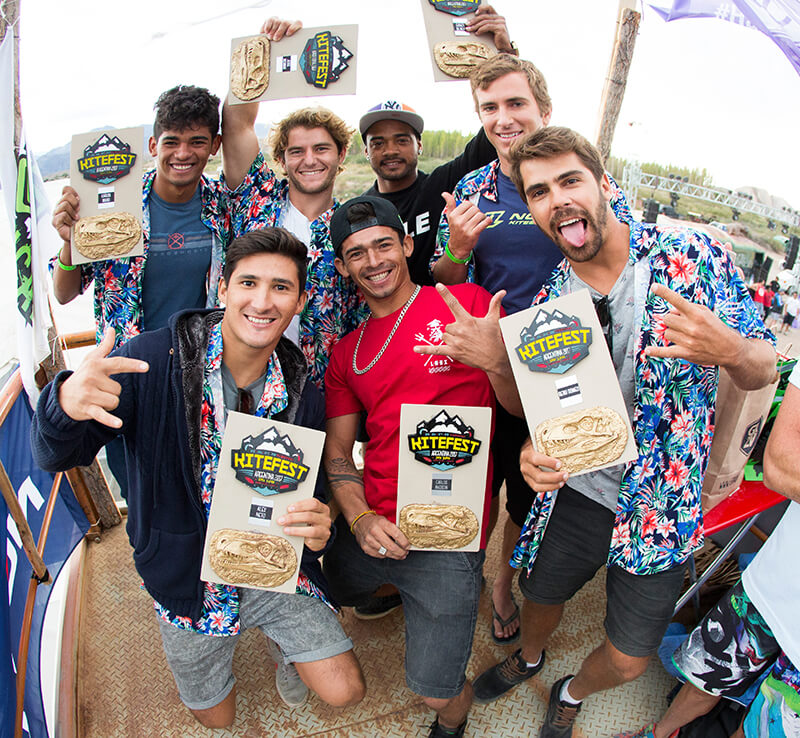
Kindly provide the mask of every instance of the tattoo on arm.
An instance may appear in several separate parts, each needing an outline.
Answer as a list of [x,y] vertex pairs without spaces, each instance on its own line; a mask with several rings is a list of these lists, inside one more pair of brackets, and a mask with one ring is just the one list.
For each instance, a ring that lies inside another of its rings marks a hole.
[[352,461],[342,457],[337,457],[326,462],[326,470],[330,486],[334,490],[348,484],[356,484],[363,487],[363,481],[362,476],[358,471]]

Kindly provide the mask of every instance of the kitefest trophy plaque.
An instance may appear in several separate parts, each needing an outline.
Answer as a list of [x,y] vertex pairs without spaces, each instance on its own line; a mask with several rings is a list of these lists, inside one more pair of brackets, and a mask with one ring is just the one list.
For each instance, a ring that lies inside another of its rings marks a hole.
[[286,536],[276,520],[285,514],[290,504],[313,497],[325,435],[320,431],[236,412],[229,412],[223,438],[204,547],[201,575],[203,581],[291,593],[295,591],[304,542],[302,536]]
[[564,468],[573,476],[633,460],[638,455],[623,397],[608,348],[588,290],[584,289],[546,302],[501,319],[500,325],[534,446],[541,453],[561,460]]
[[80,198],[79,221],[72,227],[71,242],[71,257],[73,265],[102,260],[138,256],[143,254],[142,225],[142,156],[144,132],[142,127],[121,129],[103,129],[72,136],[70,155],[70,183]]
[[278,42],[272,42],[264,35],[236,38],[231,41],[230,83],[229,104],[312,96],[356,94],[356,65],[358,25],[339,25],[315,28],[304,28]]
[[412,550],[439,550],[479,551],[481,542],[492,416],[492,408],[480,407],[402,404],[400,420],[400,450],[398,471],[397,524],[412,544]]
[[498,53],[491,34],[473,35],[466,30],[469,15],[473,14],[481,4],[481,0],[421,0],[424,22],[427,34],[430,55],[435,81],[455,81],[467,78],[475,66],[486,59]]

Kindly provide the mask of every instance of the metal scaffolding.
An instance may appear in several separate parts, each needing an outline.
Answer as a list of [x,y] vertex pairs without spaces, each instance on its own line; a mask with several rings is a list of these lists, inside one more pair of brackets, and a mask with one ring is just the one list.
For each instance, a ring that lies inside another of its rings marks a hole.
[[622,187],[631,203],[635,202],[640,188],[649,188],[654,191],[657,189],[720,204],[740,212],[747,212],[759,215],[772,221],[794,227],[800,226],[800,213],[763,204],[744,196],[724,190],[688,183],[679,178],[670,178],[642,172],[640,165],[635,162],[626,165],[623,174]]

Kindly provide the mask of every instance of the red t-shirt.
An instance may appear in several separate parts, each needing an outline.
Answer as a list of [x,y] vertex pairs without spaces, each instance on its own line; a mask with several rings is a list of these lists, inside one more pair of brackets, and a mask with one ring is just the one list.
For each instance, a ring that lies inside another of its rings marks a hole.
[[[360,328],[348,334],[335,345],[326,374],[326,414],[330,418],[367,411],[366,427],[369,437],[365,455],[364,481],[366,500],[370,507],[394,523],[396,519],[400,409],[404,403],[495,407],[495,395],[486,373],[445,357],[413,353],[413,346],[427,343],[440,344],[445,326],[454,321],[454,316],[434,287],[422,287],[382,356],[368,372],[359,376],[353,372],[352,363]],[[370,363],[380,350],[399,316],[399,310],[385,317],[369,319],[358,351],[357,365],[361,370]],[[452,293],[470,314],[480,317],[486,316],[491,296],[487,291],[473,283],[449,286]],[[484,510],[482,542],[484,548],[491,494],[492,460],[490,454]]]

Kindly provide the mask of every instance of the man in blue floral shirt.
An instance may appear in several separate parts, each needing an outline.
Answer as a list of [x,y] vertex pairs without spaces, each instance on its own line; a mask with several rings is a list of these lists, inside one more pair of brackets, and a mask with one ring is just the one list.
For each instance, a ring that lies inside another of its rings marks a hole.
[[232,242],[218,291],[226,310],[185,310],[172,317],[168,327],[138,335],[110,356],[115,334],[109,327],[102,341],[76,372],[63,372],[42,392],[30,436],[35,459],[44,469],[61,470],[89,463],[104,443],[118,435],[124,437],[131,478],[127,527],[136,567],[155,605],[165,652],[182,700],[203,726],[215,728],[230,726],[235,716],[235,681],[230,667],[240,631],[255,626],[278,645],[275,653],[283,664],[293,664],[302,681],[328,703],[339,706],[357,703],[365,692],[359,664],[331,606],[318,560],[331,538],[331,520],[321,476],[312,498],[293,503],[285,516],[274,521],[282,534],[302,536],[305,542],[295,594],[203,582],[200,577],[203,548],[228,412],[234,410],[316,429],[324,428],[324,405],[300,350],[282,334],[305,303],[306,247],[284,229],[267,229],[246,234]]
[[554,684],[540,738],[571,737],[573,722],[586,696],[635,679],[644,671],[667,626],[682,583],[686,559],[703,543],[700,494],[712,437],[718,367],[724,367],[738,386],[750,390],[766,385],[775,375],[774,337],[765,328],[725,249],[703,233],[616,220],[610,206],[612,190],[597,150],[578,134],[566,128],[545,128],[523,139],[513,150],[511,177],[538,224],[566,256],[537,297],[535,303],[580,289],[589,289],[606,336],[633,428],[639,455],[633,462],[570,478],[559,460],[534,451],[529,439],[521,453],[522,474],[537,494],[511,562],[522,569],[519,584],[526,599],[522,614],[523,647],[475,681],[475,698],[488,703],[543,668],[545,644],[560,621],[565,603],[606,563],[607,569],[606,640],[584,660],[577,675],[564,677]]
[[[300,346],[309,365],[312,380],[322,389],[330,352],[340,338],[356,328],[367,313],[364,302],[352,282],[336,272],[329,231],[330,220],[339,203],[333,197],[334,181],[342,167],[353,132],[345,122],[331,111],[321,107],[303,108],[288,115],[274,126],[269,137],[272,159],[284,170],[285,178],[279,178],[262,160],[254,127],[259,107],[256,103],[225,105],[223,115],[223,135],[237,141],[235,155],[223,157],[223,169],[228,186],[244,188],[250,195],[245,207],[236,209],[232,216],[232,225],[235,236],[256,228],[279,225],[290,231],[308,246],[307,304],[299,317],[287,330],[287,336]],[[271,18],[262,29],[269,37],[275,28],[292,36],[303,26],[298,20],[290,24]],[[260,167],[248,169],[254,158],[258,158]]]

